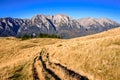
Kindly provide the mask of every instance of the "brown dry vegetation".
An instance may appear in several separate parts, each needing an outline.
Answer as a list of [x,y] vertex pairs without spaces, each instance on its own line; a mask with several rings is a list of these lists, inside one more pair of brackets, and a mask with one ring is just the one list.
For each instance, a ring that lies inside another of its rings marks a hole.
[[50,45],[60,41],[59,39],[33,39],[22,41],[22,40],[10,37],[8,38],[0,38],[0,80],[6,80],[8,78],[12,78],[13,80],[17,79],[15,80],[32,80],[32,66],[33,60],[35,56],[35,55],[41,51],[41,47],[44,47],[44,45]]
[[120,28],[115,28],[117,29],[114,29],[97,34],[84,37],[66,40],[56,39],[37,39],[32,39],[21,41],[20,39],[12,38],[13,37],[5,38],[0,38],[0,80],[25,80],[31,80],[33,79],[32,70],[32,65],[35,57],[39,54],[42,49],[44,47],[49,54],[49,58],[50,62],[57,63],[58,65],[58,63],[68,68],[69,69],[74,71],[78,73],[87,77],[91,80],[120,80]]

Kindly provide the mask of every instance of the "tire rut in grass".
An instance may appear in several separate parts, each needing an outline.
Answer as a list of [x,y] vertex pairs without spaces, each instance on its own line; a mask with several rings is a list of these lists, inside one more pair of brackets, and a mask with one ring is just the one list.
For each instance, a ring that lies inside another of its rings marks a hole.
[[[50,62],[49,58],[49,54],[45,51],[41,51],[39,56],[37,60],[41,63],[40,68],[42,68],[42,69],[44,73],[40,73],[44,75],[44,80],[51,80],[52,77],[52,80],[90,80],[85,76],[81,75],[78,73],[72,70],[67,68],[67,67],[64,66],[59,63],[56,63]],[[42,80],[38,77],[40,74],[38,76],[37,72],[40,72],[35,70],[33,71],[34,75],[33,78],[34,76],[34,80]]]
[[36,61],[37,57],[35,57],[34,60],[32,67],[33,79],[34,80],[39,80],[37,72],[35,67],[34,66],[34,65]]

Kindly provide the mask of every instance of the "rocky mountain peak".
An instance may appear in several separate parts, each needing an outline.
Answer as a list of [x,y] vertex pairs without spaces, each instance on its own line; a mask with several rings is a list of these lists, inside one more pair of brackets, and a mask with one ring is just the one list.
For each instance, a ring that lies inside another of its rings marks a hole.
[[58,14],[54,16],[53,20],[57,20],[58,24],[60,22],[68,22],[69,21],[69,17],[65,15],[61,14]]
[[43,22],[41,21],[46,19],[47,18],[43,15],[38,14],[36,15],[35,16],[31,18],[31,20],[33,24],[39,22]]
[[38,35],[40,33],[55,34],[60,36],[64,38],[70,38],[83,36],[92,34],[96,33],[110,29],[117,27],[119,27],[120,25],[120,24],[107,18],[90,18],[92,17],[77,19],[79,20],[72,19],[72,18],[68,16],[63,14],[51,15],[43,15],[39,14],[37,15],[36,15],[30,19],[24,19],[12,18],[8,17],[6,18],[0,18],[0,36],[17,36],[15,37],[26,35],[30,35],[34,34]]

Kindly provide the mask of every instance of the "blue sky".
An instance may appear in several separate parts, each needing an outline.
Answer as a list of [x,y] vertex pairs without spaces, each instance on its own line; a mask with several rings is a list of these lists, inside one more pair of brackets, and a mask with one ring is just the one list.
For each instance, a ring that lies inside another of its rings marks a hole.
[[56,0],[0,0],[0,17],[6,17],[23,18],[30,18],[35,15],[38,14],[52,15],[59,14],[65,14],[70,16],[76,19],[86,17],[96,17],[94,18],[104,17],[112,19],[118,22],[120,22],[120,0],[58,0],[60,1]]

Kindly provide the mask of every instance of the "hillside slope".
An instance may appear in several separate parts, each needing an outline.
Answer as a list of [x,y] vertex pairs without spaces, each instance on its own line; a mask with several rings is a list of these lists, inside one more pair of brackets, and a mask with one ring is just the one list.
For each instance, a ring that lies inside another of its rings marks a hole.
[[66,41],[62,43],[60,43],[53,45],[50,48],[49,45],[47,49],[46,49],[49,54],[49,58],[51,62],[55,63],[60,64],[67,67],[67,68],[87,77],[91,80],[119,80],[120,78],[120,32],[120,28],[119,28],[112,30],[108,31],[98,34],[90,36],[73,39]]
[[58,80],[60,79],[65,80],[115,80],[119,80],[120,78],[120,28],[116,28],[116,29],[109,30],[101,33],[84,37],[71,39],[66,40],[56,39],[33,39],[22,41],[18,39],[14,38],[0,38],[0,65],[1,63],[0,70],[0,80],[7,80],[5,79],[12,80],[35,80],[39,79],[46,80],[50,79],[53,80],[57,79]]
[[0,38],[0,66],[1,64],[0,69],[0,80],[8,80],[6,79],[11,80],[32,80],[33,75],[32,74],[32,65],[35,55],[39,53],[42,50],[40,49],[46,45],[51,45],[56,43],[63,40],[58,39],[47,39],[43,38],[39,39],[40,38],[27,40],[22,41],[22,40],[11,37],[7,37],[9,38]]

